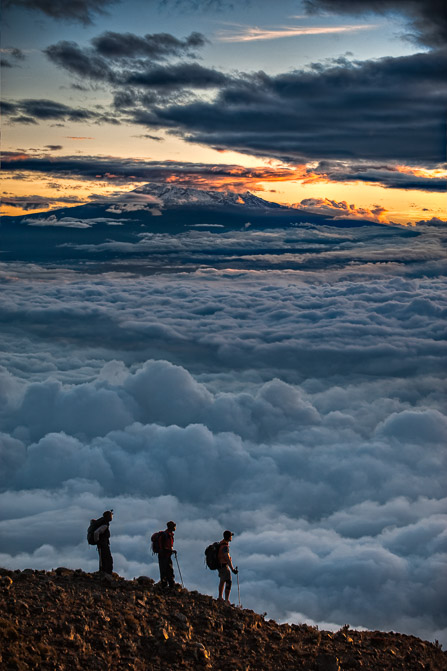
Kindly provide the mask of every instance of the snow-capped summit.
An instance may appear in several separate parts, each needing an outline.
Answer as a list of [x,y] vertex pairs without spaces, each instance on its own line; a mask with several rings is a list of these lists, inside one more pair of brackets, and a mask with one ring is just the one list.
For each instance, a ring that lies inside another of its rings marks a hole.
[[282,207],[281,205],[264,200],[254,195],[249,190],[242,193],[230,191],[222,191],[206,190],[163,184],[148,183],[134,190],[132,193],[148,195],[152,196],[157,199],[164,208],[171,208],[189,206],[219,208],[231,206],[244,206],[251,209],[277,209]]

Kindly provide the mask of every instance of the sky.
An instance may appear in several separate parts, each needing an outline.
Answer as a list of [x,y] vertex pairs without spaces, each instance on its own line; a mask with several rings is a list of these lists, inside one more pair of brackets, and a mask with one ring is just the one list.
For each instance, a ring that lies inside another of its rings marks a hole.
[[[217,577],[204,566],[204,549],[228,528],[235,533],[231,548],[239,573],[242,604],[279,621],[314,624],[335,630],[345,626],[409,633],[447,645],[446,586],[447,535],[445,371],[446,265],[444,120],[445,24],[441,3],[409,0],[280,2],[141,2],[6,0],[3,19],[4,211],[22,216],[0,229],[4,241],[16,225],[21,254],[0,252],[0,567],[49,569],[61,566],[96,571],[98,556],[85,539],[90,519],[113,507],[111,547],[117,573],[128,578],[146,574],[157,580],[159,570],[149,548],[151,534],[175,519],[178,556],[186,588],[217,595]],[[251,191],[263,199],[298,206],[301,214],[286,227],[227,226],[186,217],[179,231],[167,226],[168,212],[144,187],[147,182],[217,190]],[[102,203],[102,216],[69,207]],[[41,253],[52,235],[51,256]]]
[[[61,0],[7,0],[3,3],[2,68],[4,181],[2,211],[9,215],[88,202],[91,197],[131,190],[146,180],[145,167],[154,181],[174,180],[202,187],[248,189],[268,199],[297,206],[307,198],[345,202],[365,212],[381,207],[386,221],[404,224],[446,216],[445,52],[446,22],[443,0],[378,0],[374,2],[334,0],[229,1],[163,0],[144,1],[80,0],[69,5]],[[132,175],[122,169],[130,162],[138,165],[140,174]],[[212,174],[217,165],[227,173],[219,180]],[[98,172],[88,170],[101,162]]]

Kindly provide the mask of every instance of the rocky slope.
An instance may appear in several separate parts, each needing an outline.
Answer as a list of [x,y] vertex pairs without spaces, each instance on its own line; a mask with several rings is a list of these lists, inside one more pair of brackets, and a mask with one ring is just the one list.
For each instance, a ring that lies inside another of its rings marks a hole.
[[117,669],[166,671],[203,669],[225,671],[299,671],[337,671],[361,669],[365,671],[443,671],[447,669],[447,654],[437,645],[409,636],[393,633],[351,631],[347,626],[334,634],[305,625],[280,625],[252,611],[227,606],[208,596],[178,588],[166,594],[146,576],[130,581],[116,577],[112,585],[101,581],[99,575],[59,568],[50,572],[29,569],[22,571],[0,570],[0,665],[4,671]]

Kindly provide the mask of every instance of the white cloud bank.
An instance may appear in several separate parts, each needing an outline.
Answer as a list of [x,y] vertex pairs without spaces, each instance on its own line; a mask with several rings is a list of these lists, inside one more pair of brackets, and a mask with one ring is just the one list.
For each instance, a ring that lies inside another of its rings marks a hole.
[[113,506],[112,547],[117,571],[128,577],[145,573],[157,578],[157,569],[148,548],[150,534],[172,518],[177,521],[176,543],[186,586],[215,594],[217,578],[203,567],[203,548],[226,528],[234,529],[233,555],[240,568],[242,603],[274,617],[397,630],[447,642],[445,563],[447,551],[445,469],[447,428],[442,377],[445,348],[443,333],[447,294],[443,277],[396,277],[392,265],[367,265],[324,273],[203,273],[158,277],[83,277],[65,273],[11,272],[0,298],[2,339],[6,346],[0,357],[0,532],[2,540],[1,566],[48,568],[63,565],[95,571],[98,559],[84,538],[89,518]]

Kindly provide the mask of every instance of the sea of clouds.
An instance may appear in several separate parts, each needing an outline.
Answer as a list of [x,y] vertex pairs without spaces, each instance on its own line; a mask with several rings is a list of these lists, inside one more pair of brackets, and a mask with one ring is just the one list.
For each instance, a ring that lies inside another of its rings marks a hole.
[[401,264],[394,243],[392,260],[383,257],[364,237],[338,267],[325,270],[204,270],[166,275],[92,274],[17,264],[1,265],[0,324],[3,346],[0,359],[0,566],[51,569],[60,566],[97,570],[97,553],[85,540],[89,520],[114,507],[111,545],[117,572],[129,578],[143,574],[157,578],[158,568],[149,548],[149,536],[172,518],[177,522],[176,543],[186,587],[215,595],[217,577],[203,566],[204,548],[227,528],[235,532],[231,553],[240,570],[242,604],[277,619],[336,627],[344,625],[399,631],[447,642],[445,565],[447,552],[445,471],[447,427],[444,378],[446,348],[444,334],[447,297],[446,281],[421,238],[401,240]]

